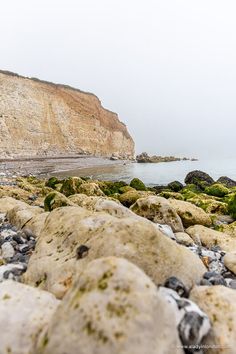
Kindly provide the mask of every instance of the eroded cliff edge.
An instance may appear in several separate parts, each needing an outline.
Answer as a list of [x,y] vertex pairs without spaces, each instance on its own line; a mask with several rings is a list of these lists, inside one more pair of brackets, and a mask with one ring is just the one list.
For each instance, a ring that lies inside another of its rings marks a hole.
[[124,123],[120,122],[117,114],[103,108],[100,101],[94,94],[88,93],[63,85],[51,83],[32,78],[23,77],[13,73],[0,71],[0,158],[36,157],[71,156],[83,153],[106,157],[116,154],[123,158],[134,158],[134,143]]

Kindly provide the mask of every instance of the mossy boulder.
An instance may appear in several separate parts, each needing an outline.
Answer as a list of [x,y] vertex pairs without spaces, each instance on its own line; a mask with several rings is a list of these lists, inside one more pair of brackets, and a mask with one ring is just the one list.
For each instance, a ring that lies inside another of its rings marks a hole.
[[62,194],[58,192],[54,191],[47,195],[44,201],[44,209],[47,213],[47,211],[51,211],[57,208],[67,206],[75,206],[75,204]]
[[60,180],[56,177],[54,176],[50,178],[46,181],[45,186],[49,187],[53,189],[57,189],[56,188],[57,185],[62,183],[63,181]]
[[70,177],[66,179],[65,179],[62,184],[60,192],[64,194],[66,196],[68,196],[79,193],[78,192],[79,188],[84,182],[80,177]]
[[85,182],[86,183],[82,183],[78,189],[78,193],[80,193],[84,194],[88,196],[104,196],[104,194],[102,190],[100,189],[98,184],[97,183],[93,183]]
[[131,190],[133,191],[129,191],[120,195],[119,196],[119,200],[124,206],[129,207],[136,202],[139,198],[146,197],[154,194],[151,192],[147,192],[143,191]]
[[194,197],[200,193],[200,192],[199,188],[195,185],[194,184],[190,184],[188,185],[182,189],[181,193],[183,196],[185,201],[186,200],[187,200]]
[[158,195],[167,199],[172,198],[180,200],[184,200],[184,196],[180,193],[175,192],[171,191],[163,191]]
[[226,176],[224,176],[220,177],[217,181],[217,183],[220,183],[224,185],[228,188],[236,187],[236,181],[233,180]]
[[222,184],[218,183],[217,183],[210,186],[205,189],[205,193],[210,195],[213,196],[219,197],[223,197],[228,194],[230,193],[229,189]]
[[177,181],[174,181],[168,184],[168,188],[174,192],[178,192],[182,190],[184,186],[183,185],[181,182]]
[[119,190],[120,194],[127,193],[125,192],[131,191],[135,191],[135,189],[129,186],[123,186],[125,187],[121,187]]
[[193,184],[197,186],[202,190],[203,190],[208,186],[214,183],[214,180],[206,173],[202,171],[196,170],[195,171],[189,172],[186,177],[185,179],[185,183],[188,184]]
[[227,215],[228,213],[228,207],[227,203],[221,202],[223,201],[216,200],[204,194],[198,194],[192,198],[188,199],[188,201],[201,208],[208,213],[213,214],[218,214]]
[[139,191],[146,191],[147,189],[145,185],[140,179],[136,178],[134,178],[130,183],[130,187],[131,187]]
[[236,193],[234,193],[230,195],[227,201],[228,203],[228,209],[231,216],[235,219],[236,219]]
[[99,181],[98,183],[100,188],[103,192],[105,195],[110,196],[117,193],[121,193],[121,189],[128,186],[126,182],[122,181],[118,181],[114,182],[110,181]]

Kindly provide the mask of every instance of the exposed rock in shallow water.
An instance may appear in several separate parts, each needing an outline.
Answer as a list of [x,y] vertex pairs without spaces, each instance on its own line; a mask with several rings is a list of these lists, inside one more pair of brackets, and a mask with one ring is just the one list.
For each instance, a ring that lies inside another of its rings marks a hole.
[[200,189],[204,189],[205,187],[210,185],[214,183],[214,180],[206,173],[202,171],[196,170],[194,171],[189,172],[185,178],[185,183],[188,184],[193,184],[200,188]]
[[173,318],[174,312],[166,300],[158,291],[156,287],[146,275],[138,268],[126,260],[114,257],[100,259],[89,263],[77,279],[57,310],[46,330],[39,339],[35,354],[61,354],[65,353],[76,354],[89,354],[93,353],[100,354],[128,354],[132,353],[139,354],[147,353],[152,354],[173,354],[173,349],[176,354],[183,353],[179,339],[175,321],[169,320]]

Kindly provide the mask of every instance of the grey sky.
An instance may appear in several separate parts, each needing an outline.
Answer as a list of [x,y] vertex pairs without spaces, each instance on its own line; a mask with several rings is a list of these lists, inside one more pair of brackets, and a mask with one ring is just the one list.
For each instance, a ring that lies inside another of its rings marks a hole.
[[71,85],[97,94],[105,107],[117,112],[121,120],[125,122],[135,140],[137,152],[146,151],[151,153],[196,156],[212,155],[235,156],[236,106],[236,0],[72,0],[8,0],[2,2],[0,10],[0,23],[1,43],[0,68],[13,71],[25,75]]

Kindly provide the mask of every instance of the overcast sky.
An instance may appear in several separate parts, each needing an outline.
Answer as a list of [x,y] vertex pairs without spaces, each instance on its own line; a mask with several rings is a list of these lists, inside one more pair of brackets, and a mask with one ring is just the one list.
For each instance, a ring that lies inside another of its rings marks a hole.
[[71,85],[97,94],[105,107],[117,112],[121,120],[125,122],[136,143],[136,152],[146,151],[150,153],[166,155],[171,154],[201,157],[207,155],[235,156],[236,112],[236,0],[68,0],[8,0],[1,2],[0,13],[0,68],[28,76],[32,76],[47,80]]

